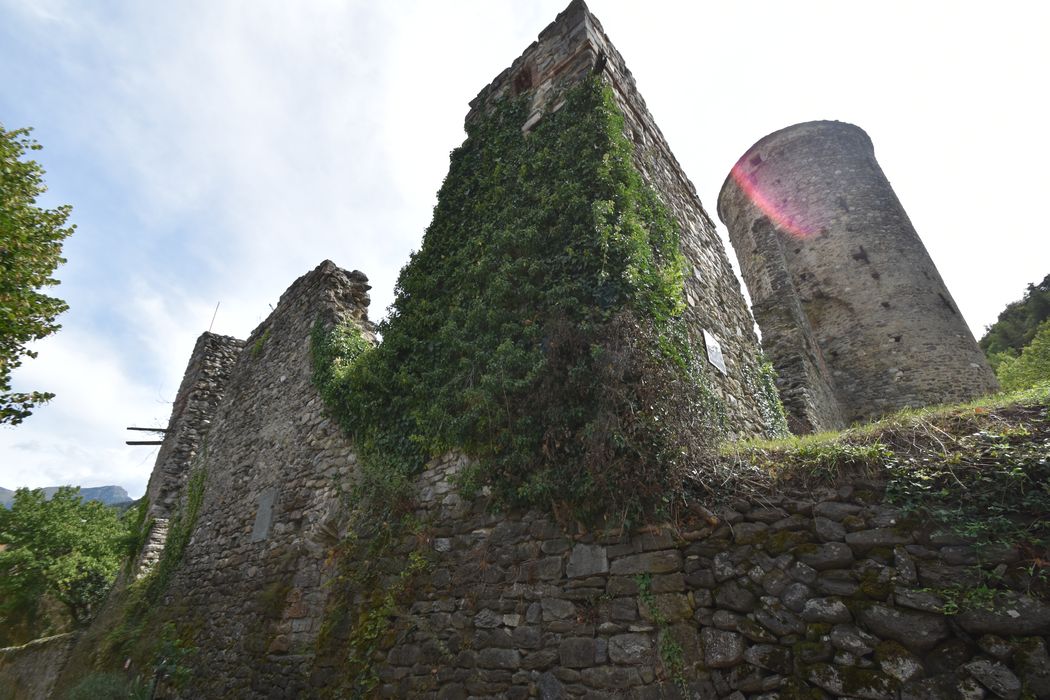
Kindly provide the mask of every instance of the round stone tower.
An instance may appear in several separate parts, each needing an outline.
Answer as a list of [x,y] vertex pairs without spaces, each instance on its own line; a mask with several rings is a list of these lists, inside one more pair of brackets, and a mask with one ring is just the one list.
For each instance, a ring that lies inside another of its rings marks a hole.
[[862,129],[842,122],[818,121],[795,125],[768,135],[751,147],[733,168],[720,193],[717,212],[729,230],[762,334],[762,344],[780,375],[779,386],[794,431],[840,427],[902,408],[966,400],[998,389],[996,378],[874,156],[872,141]]

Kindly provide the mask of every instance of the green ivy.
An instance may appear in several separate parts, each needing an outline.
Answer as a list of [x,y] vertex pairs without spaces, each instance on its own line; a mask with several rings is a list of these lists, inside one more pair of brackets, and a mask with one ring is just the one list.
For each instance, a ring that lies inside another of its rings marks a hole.
[[672,635],[668,619],[659,607],[652,589],[652,574],[647,573],[636,575],[634,580],[638,590],[638,595],[640,602],[648,612],[650,617],[658,630],[658,649],[661,662],[665,670],[678,689],[684,693],[687,688],[687,680],[685,674],[686,663],[683,649],[681,645]]
[[139,583],[143,586],[144,597],[150,604],[155,603],[167,588],[176,569],[181,565],[184,553],[193,532],[203,499],[206,472],[202,468],[198,468],[190,475],[186,489],[186,501],[171,522],[163,550],[157,563]]
[[528,109],[525,99],[508,99],[468,126],[468,139],[455,151],[423,244],[402,271],[389,317],[378,329],[383,342],[371,350],[349,326],[314,334],[315,380],[332,413],[355,442],[363,467],[359,490],[374,507],[395,512],[407,509],[406,487],[430,457],[457,449],[474,459],[463,477],[463,487],[489,487],[497,505],[555,508],[564,503],[582,520],[642,518],[663,508],[680,489],[684,475],[710,456],[718,429],[704,381],[704,366],[696,360],[683,324],[683,263],[676,224],[634,167],[632,146],[609,88],[596,77],[567,92],[564,105],[523,135]]
[[141,578],[129,584],[124,604],[121,621],[108,635],[109,654],[117,656],[127,656],[134,648],[142,648],[147,641],[147,628],[158,623],[153,614],[162,596],[167,589],[175,572],[181,564],[197,520],[203,499],[206,474],[203,468],[197,468],[191,474],[187,482],[185,502],[171,521],[163,550],[157,563]]
[[1031,419],[1028,427],[982,430],[950,440],[950,450],[940,455],[901,455],[888,462],[890,478],[887,488],[887,500],[909,511],[924,514],[956,533],[972,540],[977,546],[990,545],[1014,546],[1025,543],[1043,548],[1050,544],[1050,469],[1050,417],[1045,415]]
[[777,375],[773,364],[763,355],[760,360],[753,382],[752,392],[757,396],[759,409],[762,415],[765,428],[765,437],[774,439],[790,436],[785,410],[776,383]]
[[421,575],[430,570],[431,565],[420,548],[416,547],[403,556],[399,546],[406,536],[423,542],[421,525],[409,515],[392,522],[363,521],[358,523],[336,552],[339,564],[338,572],[331,584],[332,588],[321,629],[316,640],[316,657],[333,659],[345,673],[322,692],[322,697],[372,697],[380,681],[375,663],[391,645],[394,621],[405,612],[405,603],[410,600]]

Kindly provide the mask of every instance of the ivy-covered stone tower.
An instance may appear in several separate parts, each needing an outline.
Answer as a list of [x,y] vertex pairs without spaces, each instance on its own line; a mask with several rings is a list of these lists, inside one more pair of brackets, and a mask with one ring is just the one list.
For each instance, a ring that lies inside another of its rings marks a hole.
[[467,129],[506,100],[523,99],[527,107],[521,129],[528,134],[541,120],[563,108],[567,91],[594,76],[609,88],[615,107],[622,113],[624,134],[633,145],[633,163],[644,182],[653,190],[674,221],[685,262],[684,281],[685,322],[705,362],[710,383],[723,405],[725,424],[731,433],[746,435],[767,432],[770,421],[765,404],[760,398],[760,352],[751,316],[712,220],[650,113],[622,56],[610,41],[599,22],[582,0],[575,0],[539,36],[536,41],[473,100],[467,119]]
[[486,488],[507,507],[565,503],[584,519],[658,512],[679,493],[685,476],[704,470],[721,435],[772,433],[784,423],[774,388],[763,370],[751,316],[712,223],[641,98],[623,60],[582,1],[574,1],[509,68],[472,100],[463,144],[455,150],[422,246],[400,273],[391,315],[378,327],[383,343],[371,349],[341,331],[321,341],[320,363],[334,369],[321,383],[326,402],[356,443],[364,447],[364,484],[388,503],[395,501],[389,486],[417,476],[428,459],[456,450],[472,460],[463,482],[467,490]]

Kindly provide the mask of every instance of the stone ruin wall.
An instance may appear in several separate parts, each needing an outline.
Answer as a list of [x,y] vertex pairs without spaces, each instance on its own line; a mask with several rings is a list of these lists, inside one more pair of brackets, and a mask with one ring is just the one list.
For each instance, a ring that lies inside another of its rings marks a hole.
[[[852,697],[898,700],[1015,697],[1023,681],[1036,697],[1050,697],[1050,606],[1026,595],[1024,575],[1007,579],[1015,592],[1001,595],[993,609],[944,614],[951,590],[969,590],[1018,561],[1016,550],[980,549],[886,506],[880,482],[853,478],[837,489],[755,495],[714,510],[690,501],[677,528],[656,525],[641,532],[588,531],[539,511],[491,513],[485,498],[466,502],[452,483],[464,461],[451,457],[435,460],[415,482],[417,531],[386,549],[377,566],[386,573],[377,590],[395,590],[414,553],[427,566],[411,577],[371,659],[379,683],[367,697],[476,698],[672,698],[676,697],[750,699]],[[162,687],[160,698],[317,698],[353,696],[332,691],[347,679],[351,628],[334,624],[333,607],[341,596],[359,604],[371,594],[337,578],[337,544],[344,537],[348,514],[339,493],[354,479],[357,464],[351,446],[325,414],[311,379],[310,338],[314,323],[356,322],[369,331],[365,277],[325,263],[293,284],[269,318],[254,332],[235,362],[197,465],[207,471],[201,510],[184,556],[155,614],[173,622],[196,651],[186,662],[194,670],[189,685],[178,691]],[[365,541],[343,570],[353,572],[370,555]],[[328,642],[319,645],[318,635],[328,626]]]
[[0,648],[0,700],[12,700],[41,699],[50,697],[65,662],[76,640],[74,632],[34,640],[24,645],[17,647]]
[[758,341],[753,329],[754,323],[714,225],[647,108],[624,61],[584,2],[576,0],[548,26],[533,44],[472,101],[467,123],[501,99],[522,94],[531,94],[531,110],[522,130],[527,131],[547,112],[559,109],[564,92],[594,72],[600,71],[613,93],[626,122],[627,135],[635,145],[635,163],[646,183],[654,189],[680,226],[682,249],[688,264],[685,276],[686,320],[697,348],[704,348],[703,329],[713,334],[720,343],[728,371],[725,375],[711,365],[706,366],[714,388],[726,404],[729,429],[742,436],[763,433],[766,425],[757,401]]
[[203,500],[192,537],[168,591],[161,617],[173,617],[182,628],[190,630],[208,669],[193,682],[203,684],[200,696],[195,689],[188,697],[299,697],[305,654],[311,651],[322,620],[326,591],[323,585],[330,547],[339,539],[334,521],[341,503],[337,488],[348,480],[356,459],[340,429],[325,416],[322,403],[312,383],[311,334],[315,324],[357,323],[369,337],[367,280],[360,272],[346,272],[327,261],[292,284],[270,316],[251,334],[231,371],[224,398],[216,411],[198,466],[206,472]]
[[[418,532],[395,544],[379,561],[387,590],[396,586],[414,553],[427,566],[413,577],[371,660],[379,681],[371,696],[452,698],[673,697],[749,699],[850,697],[905,700],[1020,696],[1021,683],[1037,697],[1050,697],[1050,606],[1027,595],[1024,577],[1015,577],[993,608],[945,614],[947,590],[965,589],[1017,562],[1016,551],[980,549],[887,507],[880,482],[847,478],[841,488],[740,498],[714,512],[694,502],[677,528],[653,526],[642,532],[590,532],[537,511],[492,514],[484,498],[465,502],[451,481],[464,462],[452,456],[434,461],[416,481]],[[192,465],[206,472],[201,510],[180,566],[154,614],[174,621],[196,649],[190,684],[178,691],[163,687],[159,697],[323,698],[347,678],[346,654],[319,653],[319,635],[328,624],[328,648],[350,643],[351,629],[331,625],[333,598],[349,584],[338,579],[335,553],[348,519],[343,493],[356,474],[355,452],[325,411],[311,380],[310,338],[314,323],[356,322],[369,335],[367,279],[326,262],[294,283],[238,352],[235,341],[214,337],[217,401],[184,425],[207,434]],[[639,166],[684,225],[684,247],[695,268],[687,287],[693,323],[718,333],[731,371],[721,386],[739,426],[760,425],[745,377],[755,355],[750,320],[714,230],[635,91],[630,74],[582,3],[575,3],[473,105],[476,111],[509,89],[528,64],[539,115],[559,89],[590,71],[601,54],[636,144]],[[187,470],[168,469],[164,454],[150,487],[152,505],[183,499]],[[210,380],[193,358],[180,394],[193,397]],[[808,369],[834,389],[814,339]],[[350,591],[350,601],[362,602],[369,591]],[[802,301],[785,315],[803,319]]]
[[810,122],[783,129],[760,140],[738,161],[720,194],[719,211],[740,259],[766,349],[779,372],[781,392],[798,428],[835,429],[904,408],[967,400],[998,390],[998,383],[927,252],[874,157],[871,141],[860,128],[839,122]]
[[172,413],[145,494],[147,505],[147,522],[151,523],[144,545],[135,568],[136,572],[143,572],[156,563],[164,546],[170,522],[183,495],[192,464],[202,450],[204,437],[224,393],[231,370],[243,347],[244,341],[207,332],[201,335],[196,342],[174,403]]
[[[641,533],[593,532],[561,523],[538,511],[490,514],[483,499],[468,503],[458,497],[450,480],[463,463],[451,458],[435,463],[417,482],[418,517],[425,536],[406,539],[385,569],[392,572],[383,587],[393,586],[410,552],[421,552],[432,564],[418,576],[376,659],[379,698],[719,698],[761,700],[838,697],[915,700],[1019,696],[1022,681],[1036,698],[1050,697],[1049,606],[1026,595],[1024,576],[1012,581],[1016,591],[1002,596],[992,610],[975,609],[946,616],[943,589],[967,590],[1019,559],[1015,549],[975,549],[966,542],[884,505],[883,484],[858,478],[835,488],[740,499],[712,514],[697,503],[679,528],[655,527]],[[338,675],[341,667],[330,662],[315,669],[316,692]]]

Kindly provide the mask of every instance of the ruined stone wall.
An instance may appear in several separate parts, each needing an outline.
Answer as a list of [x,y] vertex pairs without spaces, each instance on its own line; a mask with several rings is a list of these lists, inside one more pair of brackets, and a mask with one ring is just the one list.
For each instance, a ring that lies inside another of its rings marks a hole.
[[206,332],[198,338],[176,397],[163,442],[159,450],[146,492],[147,520],[151,524],[135,570],[142,573],[154,564],[162,551],[167,536],[170,519],[183,496],[191,466],[202,448],[202,442],[224,393],[231,370],[243,347],[243,340]]
[[[835,488],[741,499],[713,513],[698,507],[678,528],[650,528],[641,533],[591,532],[539,512],[488,513],[484,499],[466,503],[451,484],[463,461],[450,458],[436,463],[417,481],[419,532],[398,542],[381,568],[389,573],[379,589],[392,590],[414,552],[428,560],[428,569],[416,575],[374,658],[380,683],[372,695],[383,697],[452,698],[654,698],[671,697],[753,699],[850,697],[895,700],[946,700],[950,698],[1019,697],[1022,680],[1034,697],[1050,697],[1050,665],[1046,645],[1050,627],[1050,606],[1025,594],[1029,582],[1016,569],[1019,553],[1011,548],[973,548],[966,541],[885,506],[882,483],[860,479]],[[1014,586],[987,604],[959,601],[990,576]],[[346,673],[345,660],[316,664],[312,693],[325,697],[325,688]]]
[[[783,129],[760,140],[737,162],[719,197],[719,214],[728,227],[749,288],[765,346],[781,376],[782,388],[797,422],[825,429],[872,418],[901,408],[967,400],[998,389],[996,379],[924,247],[874,157],[871,141],[860,128],[837,122],[811,122]],[[801,306],[802,315],[783,313],[783,308]],[[793,400],[792,393],[807,395],[804,401]],[[827,391],[828,378],[834,390],[834,400]]]
[[43,699],[49,697],[76,639],[74,632],[38,639],[21,646],[0,649],[0,700],[12,700]]
[[611,85],[617,102],[625,117],[627,136],[635,143],[635,163],[647,184],[654,188],[680,226],[682,249],[688,264],[685,277],[686,319],[697,348],[704,348],[703,329],[717,338],[724,356],[727,373],[708,365],[713,387],[726,403],[730,430],[747,435],[760,433],[766,428],[757,401],[758,341],[753,330],[753,321],[740,290],[740,286],[712,222],[646,106],[623,59],[582,1],[574,1],[513,64],[472,100],[467,122],[501,99],[522,94],[530,95],[531,114],[522,126],[526,132],[548,112],[559,109],[565,91],[596,71]]
[[163,619],[172,619],[200,651],[199,668],[184,697],[298,697],[302,688],[304,654],[310,653],[321,622],[326,591],[321,584],[330,546],[338,539],[332,520],[339,506],[338,484],[345,482],[355,460],[341,431],[325,415],[320,397],[312,384],[311,333],[315,323],[356,322],[371,338],[366,278],[359,272],[347,273],[328,261],[295,282],[284,294],[274,311],[250,336],[231,371],[224,397],[215,414],[204,450],[193,467],[206,473],[199,515],[189,543],[157,614]]
[[[195,468],[206,473],[200,510],[188,545],[153,615],[171,622],[191,654],[179,661],[191,671],[187,684],[177,689],[161,682],[158,698],[326,698],[359,697],[481,698],[716,698],[749,699],[851,697],[897,700],[1018,697],[1023,687],[1035,697],[1050,697],[1050,605],[1032,596],[1016,548],[979,547],[886,505],[883,483],[849,478],[842,487],[756,494],[711,511],[696,501],[685,502],[676,526],[650,526],[641,531],[591,531],[542,511],[493,513],[486,497],[464,499],[454,479],[467,463],[454,455],[436,460],[413,482],[414,511],[388,542],[345,537],[358,506],[345,497],[358,468],[352,447],[326,415],[311,378],[311,332],[315,323],[355,322],[370,336],[366,278],[326,262],[294,283],[238,356]],[[997,591],[975,603],[966,596],[992,579]],[[354,575],[367,568],[380,574],[366,585]],[[152,675],[152,668],[129,668],[128,673]],[[376,685],[354,691],[366,676]]]

